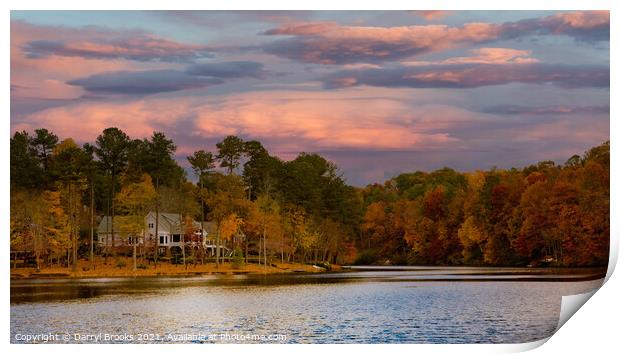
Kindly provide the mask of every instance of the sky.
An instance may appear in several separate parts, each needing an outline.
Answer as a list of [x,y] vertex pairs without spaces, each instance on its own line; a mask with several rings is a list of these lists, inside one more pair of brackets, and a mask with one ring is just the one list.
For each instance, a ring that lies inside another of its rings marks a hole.
[[609,11],[168,11],[11,11],[11,132],[47,128],[63,139],[70,137],[79,142],[92,142],[106,127],[117,126],[133,138],[145,138],[160,130],[176,142],[178,163],[188,169],[186,156],[200,149],[215,151],[215,144],[229,134],[261,141],[271,153],[289,161],[302,152],[318,153],[336,163],[349,184],[360,186],[383,181],[401,173],[450,167],[462,171],[493,168],[523,167],[546,159],[560,163],[610,138]]

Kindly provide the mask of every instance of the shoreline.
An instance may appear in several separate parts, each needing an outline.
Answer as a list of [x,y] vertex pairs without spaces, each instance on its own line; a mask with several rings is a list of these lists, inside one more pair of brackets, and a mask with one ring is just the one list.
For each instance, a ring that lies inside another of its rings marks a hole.
[[125,261],[126,266],[118,267],[112,262],[105,263],[101,260],[95,261],[95,267],[91,270],[89,261],[79,260],[77,271],[72,272],[70,268],[59,266],[46,267],[37,272],[35,268],[10,268],[10,280],[35,279],[104,278],[137,277],[164,277],[187,276],[222,275],[268,274],[309,273],[315,273],[336,272],[346,270],[338,265],[331,265],[329,269],[308,264],[294,263],[273,263],[267,266],[252,263],[235,266],[230,263],[224,263],[216,267],[215,263],[209,263],[192,265],[172,264],[166,263],[148,264],[146,268],[134,270],[131,261]]
[[[146,269],[139,269],[135,271],[127,267],[120,269],[110,264],[102,266],[95,270],[80,270],[73,272],[65,267],[57,267],[43,268],[39,273],[33,268],[23,268],[11,269],[10,280],[39,280],[72,279],[140,278],[153,278],[196,277],[212,275],[218,276],[247,275],[313,274],[322,273],[343,273],[368,270],[385,271],[420,270],[425,268],[448,269],[468,268],[473,269],[479,268],[494,269],[520,269],[515,275],[526,275],[535,272],[546,272],[568,275],[573,274],[577,275],[591,272],[594,279],[605,278],[607,267],[495,267],[473,266],[370,266],[330,265],[330,269],[307,264],[293,263],[282,263],[272,264],[267,267],[253,263],[234,267],[229,263],[221,264],[217,269],[214,263],[207,263],[202,265],[190,266],[167,264],[160,264],[155,268],[152,264]],[[502,275],[504,272],[499,272],[494,275]],[[495,271],[488,274],[492,276]]]

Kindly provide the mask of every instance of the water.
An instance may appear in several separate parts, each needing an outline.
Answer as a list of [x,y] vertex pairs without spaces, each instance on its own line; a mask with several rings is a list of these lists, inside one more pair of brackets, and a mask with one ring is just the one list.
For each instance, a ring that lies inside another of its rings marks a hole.
[[94,343],[158,343],[162,342],[229,343],[517,343],[539,340],[548,336],[555,330],[559,317],[561,296],[588,292],[601,286],[604,270],[502,268],[380,267],[367,267],[344,273],[216,276],[165,278],[65,279],[43,280],[11,280],[11,342]]

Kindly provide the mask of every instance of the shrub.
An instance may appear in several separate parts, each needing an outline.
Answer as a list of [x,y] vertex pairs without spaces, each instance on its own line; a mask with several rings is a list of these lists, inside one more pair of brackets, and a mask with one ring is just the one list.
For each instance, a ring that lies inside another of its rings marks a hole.
[[376,252],[373,250],[366,250],[362,252],[361,252],[357,258],[354,263],[354,265],[369,265],[374,264],[377,262],[378,258]]
[[240,249],[236,249],[233,253],[232,260],[232,266],[234,269],[238,269],[242,266],[244,262],[244,258]]
[[116,263],[116,267],[118,267],[120,269],[126,266],[126,264],[124,260],[118,260]]
[[137,264],[137,269],[147,269],[147,265],[143,263]]

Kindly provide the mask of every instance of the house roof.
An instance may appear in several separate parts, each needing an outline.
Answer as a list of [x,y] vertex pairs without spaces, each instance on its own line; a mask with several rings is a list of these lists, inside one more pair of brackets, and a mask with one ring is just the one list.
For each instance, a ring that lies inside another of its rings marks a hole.
[[[207,234],[208,235],[215,235],[217,230],[216,229],[216,224],[213,222],[203,222],[202,224],[202,228]],[[200,227],[200,222],[198,222],[198,227]]]
[[[160,230],[172,233],[181,233],[181,214],[160,212],[159,215],[159,226]],[[101,220],[97,228],[97,233],[109,233],[111,228],[111,216],[104,216]],[[205,222],[202,223],[202,229],[209,235],[215,235],[216,231],[216,224],[213,222]],[[115,216],[114,229],[117,234],[120,229],[120,221],[119,216]],[[201,223],[197,221],[194,221],[194,226],[199,230]],[[145,218],[152,214],[154,218],[155,212],[150,211]]]
[[[104,216],[101,220],[97,228],[97,232],[100,233],[109,233],[111,230],[111,217],[109,216]],[[115,221],[114,226],[114,232],[117,233],[119,232],[119,223]]]
[[[159,227],[163,226],[162,230],[166,230],[172,233],[181,233],[181,214],[173,213],[159,212]],[[211,222],[203,222],[203,230],[210,234],[214,234],[216,230],[215,223]],[[193,222],[195,228],[199,229],[201,223],[197,221]],[[154,217],[155,212],[152,211],[146,216],[151,215]],[[167,229],[172,228],[172,231]]]

